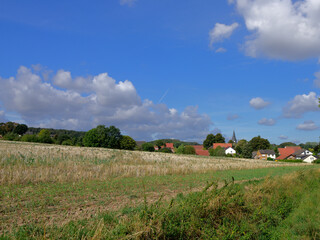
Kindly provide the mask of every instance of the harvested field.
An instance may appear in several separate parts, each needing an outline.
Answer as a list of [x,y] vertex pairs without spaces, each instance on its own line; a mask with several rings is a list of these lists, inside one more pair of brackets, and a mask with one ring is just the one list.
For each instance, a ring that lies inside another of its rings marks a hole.
[[203,189],[208,181],[217,181],[223,183],[225,179],[233,179],[237,182],[259,181],[268,176],[277,176],[296,171],[320,167],[316,165],[296,163],[292,164],[247,159],[219,158],[144,152],[126,151],[96,148],[68,147],[64,146],[0,141],[0,238],[2,233],[12,233],[24,227],[44,227],[57,226],[62,227],[69,224],[73,221],[89,221],[109,212],[120,211],[120,215],[130,212],[145,202],[151,203],[156,202],[160,199],[167,201],[181,193],[185,194]]
[[182,155],[159,153],[154,153],[135,151],[128,151],[109,149],[72,147],[56,145],[35,144],[19,142],[12,142],[0,141],[0,184],[17,184],[47,182],[73,182],[81,180],[104,180],[117,177],[135,177],[148,176],[179,175],[197,173],[205,173],[211,171],[238,169],[248,169],[287,166],[301,166],[301,163],[282,163],[267,161],[249,159],[205,157],[188,155]]

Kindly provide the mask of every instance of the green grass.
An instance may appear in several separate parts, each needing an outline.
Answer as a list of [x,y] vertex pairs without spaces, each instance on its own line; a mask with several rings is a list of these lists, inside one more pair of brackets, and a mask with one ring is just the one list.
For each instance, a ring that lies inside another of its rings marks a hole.
[[[10,233],[4,233],[1,239],[42,239],[46,238],[55,239],[168,239],[320,239],[320,207],[318,203],[320,195],[320,169],[313,169],[300,168],[300,171],[286,170],[271,173],[271,177],[258,181],[254,181],[238,184],[229,179],[222,187],[217,180],[209,183],[201,190],[187,194],[180,193],[171,200],[166,201],[160,197],[151,203],[145,198],[143,202],[136,206],[127,206],[115,211],[105,211],[88,218],[72,220],[62,224],[57,223],[49,225],[42,222],[34,222],[14,227]],[[270,173],[258,171],[259,173],[250,175],[255,177],[270,175]],[[291,174],[282,175],[286,172]]]
[[[5,185],[0,187],[0,223],[1,221],[0,232],[17,231],[22,226],[28,226],[28,228],[36,229],[46,223],[48,227],[55,226],[58,228],[64,227],[72,228],[72,222],[85,222],[85,227],[99,216],[107,215],[119,211],[124,215],[135,213],[146,200],[149,203],[153,203],[163,196],[163,201],[168,201],[177,195],[184,193],[199,191],[205,187],[208,182],[216,181],[220,184],[226,180],[230,181],[233,177],[236,183],[246,181],[245,185],[255,184],[264,178],[279,176],[299,170],[306,170],[320,167],[319,165],[312,165],[308,166],[282,167],[272,168],[218,171],[201,174],[197,173],[184,175],[150,176],[144,177],[112,178],[101,181],[86,181],[58,183],[53,183],[49,182],[34,184]],[[117,223],[117,228],[113,231],[119,231],[121,224]],[[24,229],[23,231],[27,231],[31,230]]]

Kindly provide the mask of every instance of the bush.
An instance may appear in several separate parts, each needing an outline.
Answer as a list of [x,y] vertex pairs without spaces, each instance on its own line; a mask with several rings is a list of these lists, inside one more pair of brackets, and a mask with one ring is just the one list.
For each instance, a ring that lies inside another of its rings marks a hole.
[[155,151],[154,147],[152,143],[146,143],[142,144],[142,149],[143,151],[154,152]]
[[313,163],[318,164],[320,164],[320,159],[316,159],[318,160],[313,161]]
[[3,138],[5,139],[3,140],[14,141],[19,141],[20,139],[18,134],[11,132],[6,134],[5,134]]
[[183,154],[184,152],[185,147],[182,143],[180,146],[179,144],[179,147],[175,149],[175,153],[178,154]]
[[223,148],[219,146],[217,148],[213,149],[209,149],[209,152],[210,156],[225,156],[225,152],[224,148]]
[[158,152],[168,153],[172,153],[172,150],[169,148],[161,148]]
[[123,136],[120,142],[120,147],[121,149],[130,150],[134,150],[136,146],[136,141],[132,138],[129,136]]
[[28,142],[37,142],[39,141],[37,136],[32,134],[33,135],[27,134],[25,136],[24,134],[21,138],[21,141]]
[[38,136],[39,142],[44,143],[53,143],[53,141],[50,135],[50,134],[49,130],[45,129],[43,129],[39,132]]
[[195,155],[196,153],[195,149],[193,148],[195,147],[193,147],[189,145],[190,146],[185,146],[183,153],[184,154],[188,154]]
[[267,160],[270,161],[274,161],[274,159],[270,157],[268,157]]

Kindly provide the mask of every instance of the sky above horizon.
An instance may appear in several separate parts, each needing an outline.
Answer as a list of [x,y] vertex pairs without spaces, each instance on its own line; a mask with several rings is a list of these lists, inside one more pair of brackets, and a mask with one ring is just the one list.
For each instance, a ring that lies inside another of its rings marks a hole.
[[29,126],[79,130],[88,130],[100,124],[108,126],[114,125],[137,140],[150,140],[162,138],[173,138],[202,143],[207,134],[220,132],[227,138],[231,138],[234,129],[238,139],[248,139],[260,135],[273,143],[319,141],[320,131],[320,110],[318,103],[320,84],[320,0],[293,1],[289,0],[225,0],[219,1],[205,0],[201,1],[191,0],[95,0],[43,1],[1,0],[0,7],[0,122],[15,121]]

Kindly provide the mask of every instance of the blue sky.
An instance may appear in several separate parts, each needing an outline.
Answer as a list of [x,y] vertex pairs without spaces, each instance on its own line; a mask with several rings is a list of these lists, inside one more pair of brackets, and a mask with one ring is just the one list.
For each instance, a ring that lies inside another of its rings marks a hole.
[[0,6],[0,121],[18,121],[33,126],[87,130],[99,124],[116,125],[125,133],[139,140],[167,137],[202,142],[208,133],[221,131],[228,138],[235,129],[238,138],[250,139],[255,136],[260,135],[275,143],[290,141],[302,142],[319,140],[320,114],[317,106],[320,84],[320,3],[315,0],[294,1],[286,0],[231,0],[227,1],[197,0],[172,1],[166,0],[50,1],[26,1],[2,0]]

